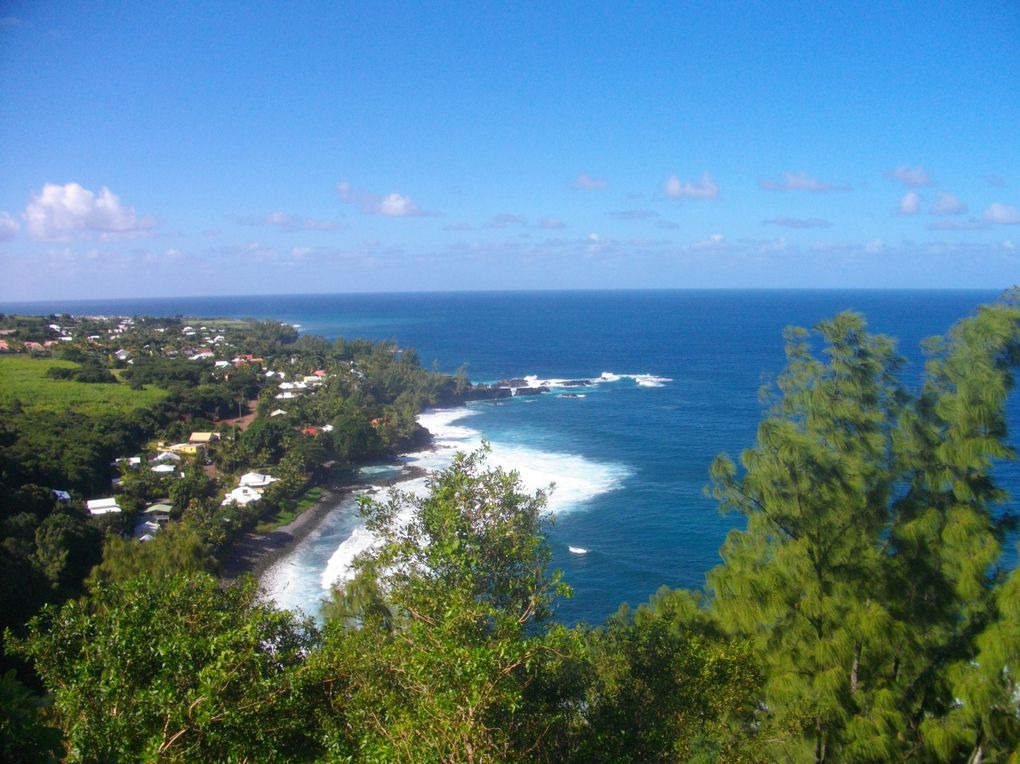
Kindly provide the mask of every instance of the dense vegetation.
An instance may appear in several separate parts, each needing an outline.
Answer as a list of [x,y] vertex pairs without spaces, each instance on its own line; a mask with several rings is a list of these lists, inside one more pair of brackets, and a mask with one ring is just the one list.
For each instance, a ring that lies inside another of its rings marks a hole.
[[[431,479],[429,496],[364,503],[365,520],[382,542],[358,559],[355,578],[335,593],[322,631],[260,603],[249,582],[223,588],[209,574],[210,508],[203,509],[202,486],[190,487],[180,523],[148,544],[112,540],[79,597],[46,607],[10,645],[34,666],[54,703],[39,715],[9,676],[3,686],[7,757],[29,759],[50,752],[74,761],[573,761],[1008,762],[1020,758],[1020,572],[1000,568],[1002,548],[1013,526],[993,470],[999,461],[1016,458],[1007,436],[1005,404],[1020,357],[1020,309],[1008,300],[979,310],[931,345],[924,385],[914,392],[902,386],[893,341],[868,333],[863,318],[851,313],[787,335],[788,364],[775,386],[755,444],[736,462],[722,455],[712,467],[712,485],[723,509],[743,513],[747,525],[730,533],[705,593],[663,589],[634,611],[624,607],[603,626],[567,628],[554,622],[556,602],[570,591],[551,568],[543,536],[544,495],[524,493],[515,475],[487,467],[484,453],[465,455]],[[341,360],[358,375],[337,375],[328,389],[297,404],[305,420],[350,424],[344,437],[295,439],[295,420],[261,416],[219,459],[276,459],[298,473],[321,457],[293,445],[308,442],[336,457],[345,446],[371,453],[393,436],[413,438],[416,406],[452,393],[456,380],[424,376],[412,355],[389,348],[300,338],[305,350],[289,363],[320,368]],[[32,517],[55,518],[35,488],[7,487]],[[57,555],[32,550],[32,571],[52,587]],[[72,583],[91,563],[83,557],[65,574]],[[260,394],[259,410],[276,405]]]

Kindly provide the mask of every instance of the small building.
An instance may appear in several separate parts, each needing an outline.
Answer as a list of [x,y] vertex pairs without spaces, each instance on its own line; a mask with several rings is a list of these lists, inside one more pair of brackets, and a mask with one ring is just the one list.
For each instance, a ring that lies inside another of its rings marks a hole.
[[255,472],[249,472],[241,476],[238,483],[239,487],[246,487],[258,489],[263,489],[272,483],[277,481],[278,479],[271,476]]
[[246,486],[239,486],[226,494],[225,498],[221,503],[222,507],[231,504],[235,504],[243,506],[261,499],[261,492],[253,488]]
[[202,446],[208,445],[219,440],[219,434],[214,432],[192,432],[189,438],[189,443],[191,444],[204,445]]
[[147,520],[150,520],[160,524],[165,524],[169,522],[171,513],[173,508],[169,503],[162,502],[151,505],[145,509],[143,513]]
[[86,508],[90,515],[95,516],[100,516],[112,513],[119,513],[122,511],[117,502],[117,498],[112,497],[108,498],[86,500]]
[[200,444],[192,443],[181,443],[168,446],[167,450],[173,453],[191,456],[197,456],[200,452],[204,452],[205,446]]

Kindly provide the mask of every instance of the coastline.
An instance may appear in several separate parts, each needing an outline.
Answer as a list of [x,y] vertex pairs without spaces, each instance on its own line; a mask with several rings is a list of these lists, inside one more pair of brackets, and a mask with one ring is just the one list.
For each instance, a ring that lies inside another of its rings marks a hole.
[[[354,492],[370,486],[363,482],[354,482],[341,486],[320,485],[324,493],[316,503],[289,523],[267,533],[249,532],[234,542],[220,564],[218,576],[223,583],[230,584],[245,575],[260,579],[269,568],[292,552],[312,533],[319,528],[330,512],[340,507],[343,501]],[[409,479],[424,476],[428,471],[416,466],[403,464],[402,476],[382,481],[378,485],[389,487]]]
[[318,527],[329,512],[338,507],[344,498],[358,486],[351,485],[342,488],[322,486],[323,493],[317,503],[299,515],[289,523],[267,533],[249,532],[233,543],[229,551],[221,561],[218,576],[225,583],[231,583],[248,574],[257,579],[273,564],[288,554],[302,541]]

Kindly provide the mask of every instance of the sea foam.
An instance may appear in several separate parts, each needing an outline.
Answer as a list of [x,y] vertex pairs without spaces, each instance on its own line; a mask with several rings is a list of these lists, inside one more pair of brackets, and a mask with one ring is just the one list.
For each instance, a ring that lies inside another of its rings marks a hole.
[[[372,492],[384,501],[383,489],[367,489],[346,497],[317,530],[268,570],[261,580],[267,595],[280,607],[315,613],[334,585],[352,577],[354,559],[379,541],[361,523],[357,511],[358,497]],[[527,492],[548,491],[546,510],[551,514],[560,515],[581,509],[595,497],[623,488],[631,470],[624,464],[596,461],[579,454],[543,450],[516,443],[490,441],[487,461],[489,465],[516,472]],[[368,468],[361,473],[367,478],[396,471],[402,466],[430,473],[449,467],[458,452],[470,453],[484,446],[483,433],[469,426],[471,417],[479,413],[478,408],[464,407],[426,411],[417,420],[433,435],[430,448],[402,456],[399,464]],[[661,387],[672,379],[656,375],[605,372],[589,380],[592,386],[630,380],[642,387]],[[397,482],[393,489],[418,497],[426,496],[428,489],[428,478],[419,476]],[[577,389],[576,379],[544,379],[536,375],[523,376],[529,387]],[[410,520],[409,506],[404,521]]]

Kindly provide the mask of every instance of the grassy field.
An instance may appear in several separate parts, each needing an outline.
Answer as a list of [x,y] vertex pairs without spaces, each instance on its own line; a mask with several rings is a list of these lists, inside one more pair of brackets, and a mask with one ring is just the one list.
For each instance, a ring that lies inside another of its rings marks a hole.
[[270,532],[291,522],[304,512],[316,504],[322,496],[322,488],[316,485],[304,493],[298,500],[292,510],[280,510],[275,516],[264,521],[256,527],[256,531],[262,533]]
[[78,364],[68,361],[12,355],[0,357],[0,404],[8,404],[17,398],[26,410],[75,411],[88,414],[97,414],[107,412],[126,412],[147,407],[164,398],[167,392],[152,386],[147,386],[141,390],[133,390],[126,384],[90,384],[66,380],[51,379],[45,375],[50,368],[77,368]]

